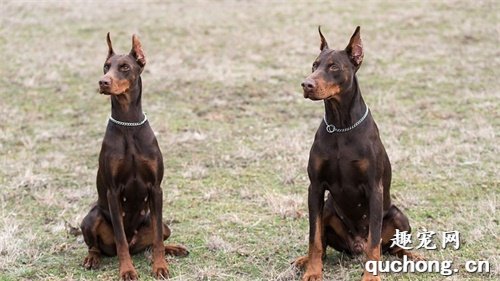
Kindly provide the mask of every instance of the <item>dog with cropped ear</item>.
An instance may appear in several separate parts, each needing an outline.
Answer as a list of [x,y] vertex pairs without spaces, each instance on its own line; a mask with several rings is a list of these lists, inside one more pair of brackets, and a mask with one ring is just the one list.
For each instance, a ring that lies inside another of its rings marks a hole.
[[152,246],[153,275],[157,278],[165,278],[169,276],[168,264],[165,259],[165,254],[184,256],[188,255],[187,249],[179,245],[164,245],[163,241],[170,236],[170,229],[162,220],[163,201],[161,185],[164,171],[163,158],[154,133],[145,114],[142,110],[142,84],[141,75],[146,63],[145,55],[141,43],[136,35],[132,35],[132,50],[127,54],[115,54],[108,32],[107,37],[108,52],[103,69],[104,74],[99,81],[100,93],[111,96],[111,112],[100,152],[96,183],[98,196],[97,202],[83,220],[81,226],[85,242],[88,247],[88,253],[83,264],[86,269],[95,269],[100,265],[101,255],[112,256],[117,255],[119,260],[119,273],[122,280],[137,280],[138,276],[130,256]]
[[[319,27],[320,45],[320,53],[312,65],[312,73],[308,75],[302,83],[304,98],[323,101],[325,111],[315,135],[308,162],[308,174],[310,182],[308,193],[309,223],[309,244],[308,255],[299,258],[293,263],[297,266],[306,268],[302,281],[322,280],[323,258],[327,245],[350,255],[365,254],[367,261],[380,261],[382,252],[419,259],[417,256],[400,247],[391,245],[391,239],[398,230],[410,232],[411,228],[407,217],[392,203],[390,198],[391,168],[390,162],[381,140],[377,126],[371,113],[361,94],[361,88],[356,74],[363,62],[364,50],[358,25],[346,48],[338,50],[331,49]],[[380,276],[375,276],[365,270],[362,281],[380,280]],[[329,193],[325,203],[325,193],[328,189]]]

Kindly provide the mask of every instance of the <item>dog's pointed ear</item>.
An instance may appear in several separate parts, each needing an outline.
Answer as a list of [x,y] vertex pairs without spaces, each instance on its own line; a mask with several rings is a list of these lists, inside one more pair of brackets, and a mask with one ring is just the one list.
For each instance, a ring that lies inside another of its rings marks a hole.
[[362,42],[360,35],[360,26],[357,26],[357,27],[354,33],[351,38],[349,43],[345,50],[349,56],[354,65],[355,65],[358,69],[361,64],[363,60],[363,55],[364,57]]
[[114,51],[112,47],[112,43],[110,37],[110,32],[108,32],[107,35],[107,40],[108,50],[108,54],[107,58],[109,59],[110,57],[114,55]]
[[132,48],[130,52],[130,55],[133,56],[136,60],[136,62],[141,66],[139,67],[144,67],[146,63],[145,57],[141,42],[139,41],[138,37],[134,34],[133,33],[132,40]]
[[321,26],[318,26],[318,30],[320,37],[321,41],[320,50],[323,51],[324,49],[328,49],[328,44],[321,31]]

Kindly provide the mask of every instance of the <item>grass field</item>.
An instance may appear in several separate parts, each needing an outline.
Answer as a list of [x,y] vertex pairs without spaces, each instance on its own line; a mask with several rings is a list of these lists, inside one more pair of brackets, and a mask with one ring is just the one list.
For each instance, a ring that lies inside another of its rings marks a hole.
[[[413,230],[460,231],[461,249],[419,250],[429,260],[451,260],[460,271],[445,280],[496,280],[500,279],[499,195],[500,65],[498,1],[234,1],[212,1],[120,3],[109,1],[49,2],[3,1],[0,8],[0,45],[3,59],[0,70],[0,280],[118,280],[118,259],[106,257],[100,270],[86,271],[80,266],[87,250],[81,235],[72,235],[96,198],[95,177],[99,150],[110,109],[109,98],[98,94],[97,83],[107,51],[105,35],[110,30],[116,52],[129,52],[132,32],[138,34],[145,48],[147,63],[143,78],[143,106],[156,133],[165,159],[164,198],[164,218],[174,230],[169,242],[185,244],[192,252],[188,258],[170,258],[172,280],[300,280],[301,273],[290,266],[291,261],[307,252],[308,225],[306,164],[314,133],[323,116],[323,103],[303,99],[300,86],[320,48],[316,27],[320,24],[331,48],[344,48],[356,26],[360,24],[366,55],[358,76],[365,101],[371,108],[393,167],[392,199],[410,218]],[[363,260],[346,257],[329,249],[324,268],[325,280],[360,280]],[[132,257],[142,280],[151,280],[150,252]],[[384,280],[444,280],[438,273],[417,274],[384,274]],[[467,260],[487,260],[491,266],[490,273],[465,273],[464,265]]]

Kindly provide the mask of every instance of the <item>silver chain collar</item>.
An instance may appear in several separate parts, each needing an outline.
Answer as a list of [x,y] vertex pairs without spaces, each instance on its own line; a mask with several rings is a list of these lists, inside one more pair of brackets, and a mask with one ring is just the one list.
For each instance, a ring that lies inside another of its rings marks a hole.
[[129,127],[134,127],[143,125],[148,119],[145,113],[143,113],[144,117],[144,118],[142,121],[138,122],[125,122],[114,119],[110,114],[109,118],[109,122],[110,121],[118,125]]
[[326,114],[325,114],[323,119],[326,126],[326,131],[331,134],[336,132],[343,133],[349,131],[353,129],[363,122],[366,118],[369,112],[369,109],[367,105],[366,107],[366,111],[362,117],[355,123],[349,127],[340,129],[336,128],[333,124],[328,124],[328,122],[326,120]]

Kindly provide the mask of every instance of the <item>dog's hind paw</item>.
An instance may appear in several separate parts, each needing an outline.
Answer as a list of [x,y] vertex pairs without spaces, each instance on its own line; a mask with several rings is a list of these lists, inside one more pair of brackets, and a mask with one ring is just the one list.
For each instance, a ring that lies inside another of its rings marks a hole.
[[409,259],[407,260],[418,261],[424,261],[426,260],[425,257],[417,253],[402,249],[395,253],[396,256],[400,258],[402,258],[405,256]]
[[180,257],[184,257],[189,255],[189,252],[186,247],[185,247],[181,245],[177,245],[169,244],[170,245],[165,245],[165,255],[171,255]]
[[296,260],[292,262],[292,265],[298,268],[305,268],[305,267],[307,264],[308,260],[308,256],[302,256],[296,259]]
[[85,258],[83,263],[83,267],[86,269],[97,269],[100,265],[100,255],[96,253],[89,252],[89,254]]
[[410,252],[407,252],[406,255],[407,256],[409,260],[416,261],[426,261],[426,258],[423,256],[419,254]]

